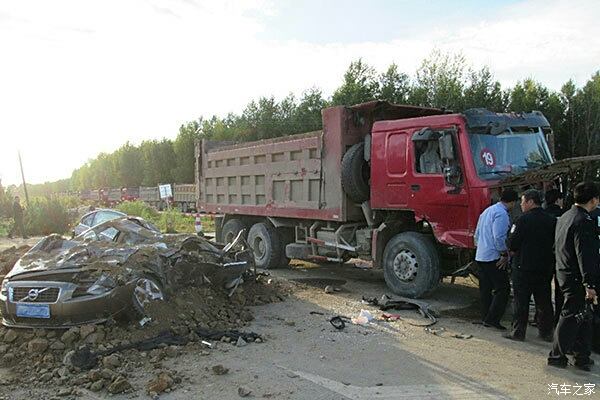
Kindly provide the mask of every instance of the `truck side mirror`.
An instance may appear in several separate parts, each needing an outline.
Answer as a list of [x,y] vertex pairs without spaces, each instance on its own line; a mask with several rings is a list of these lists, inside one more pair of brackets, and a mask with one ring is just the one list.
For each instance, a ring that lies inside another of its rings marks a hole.
[[438,143],[439,141],[440,156],[442,160],[454,160],[455,158],[452,134],[446,132],[439,138]]

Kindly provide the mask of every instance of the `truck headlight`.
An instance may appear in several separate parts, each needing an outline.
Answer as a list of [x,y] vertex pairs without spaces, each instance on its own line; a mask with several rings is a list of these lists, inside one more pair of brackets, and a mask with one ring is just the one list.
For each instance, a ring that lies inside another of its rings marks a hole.
[[7,279],[3,279],[0,288],[0,296],[4,298],[6,298],[8,293],[7,285],[8,281]]
[[103,273],[96,281],[96,282],[87,289],[87,293],[94,295],[100,295],[105,293],[115,288],[116,287],[116,283],[113,278]]

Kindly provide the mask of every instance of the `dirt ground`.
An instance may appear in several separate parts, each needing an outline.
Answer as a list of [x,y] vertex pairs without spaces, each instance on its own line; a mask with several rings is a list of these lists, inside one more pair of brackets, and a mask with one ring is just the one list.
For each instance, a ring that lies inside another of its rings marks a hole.
[[[334,315],[357,316],[361,309],[369,310],[376,318],[383,313],[376,308],[361,302],[362,296],[378,297],[388,292],[380,271],[362,270],[351,264],[316,267],[312,264],[296,263],[290,267],[270,271],[273,280],[294,282],[295,289],[286,301],[251,307],[255,318],[243,330],[256,332],[264,338],[263,343],[250,343],[242,347],[219,342],[208,348],[195,344],[181,349],[178,357],[167,357],[160,363],[160,370],[176,371],[177,383],[170,392],[160,395],[160,399],[237,399],[242,397],[284,399],[479,399],[483,398],[518,399],[534,399],[560,397],[554,392],[549,393],[549,384],[569,384],[570,396],[577,390],[575,385],[600,384],[600,367],[596,366],[589,374],[570,368],[563,370],[547,367],[545,363],[550,344],[537,339],[535,327],[529,328],[525,344],[503,339],[499,331],[472,324],[476,311],[477,289],[470,280],[460,280],[454,284],[446,282],[427,300],[442,315],[431,333],[410,323],[422,324],[427,321],[414,311],[400,311],[401,320],[392,322],[376,321],[366,326],[347,324],[343,330],[336,330],[328,321]],[[127,377],[136,391],[109,397],[115,399],[150,398],[144,390],[148,377],[142,374],[144,367],[152,365],[150,357],[143,354],[138,359],[139,368],[132,368]],[[53,388],[31,388],[24,384],[7,394],[0,386],[0,399],[50,398],[58,394]],[[81,388],[76,398],[97,399],[109,396]],[[325,293],[325,286],[340,287],[340,291]],[[0,379],[8,370],[6,365],[0,365]],[[584,398],[599,398],[595,393]],[[63,393],[66,398],[75,398],[68,393]],[[221,365],[223,370],[212,368]]]

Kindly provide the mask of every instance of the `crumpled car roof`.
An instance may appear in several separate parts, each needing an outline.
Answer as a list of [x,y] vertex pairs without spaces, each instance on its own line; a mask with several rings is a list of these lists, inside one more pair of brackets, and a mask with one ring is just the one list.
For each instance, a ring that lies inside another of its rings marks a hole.
[[126,265],[129,269],[134,268],[151,270],[157,273],[162,273],[166,258],[194,253],[197,261],[205,261],[209,263],[217,263],[223,252],[203,238],[189,234],[162,234],[145,227],[142,219],[126,217],[101,223],[87,231],[101,232],[109,228],[114,228],[124,237],[123,241],[118,240],[85,239],[86,232],[73,239],[68,239],[56,234],[49,235],[41,240],[20,259],[7,276],[9,278],[23,273],[64,269],[80,269],[94,271],[122,271],[116,267]]

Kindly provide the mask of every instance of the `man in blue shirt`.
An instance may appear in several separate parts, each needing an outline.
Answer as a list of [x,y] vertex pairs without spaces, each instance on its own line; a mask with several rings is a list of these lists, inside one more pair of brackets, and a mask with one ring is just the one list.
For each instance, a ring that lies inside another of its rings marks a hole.
[[482,322],[484,326],[494,327],[500,330],[506,329],[500,322],[507,306],[510,289],[509,278],[506,268],[508,263],[507,238],[510,227],[509,211],[513,208],[518,199],[518,195],[513,189],[504,189],[501,194],[499,202],[487,208],[479,218],[475,234],[476,253],[475,260],[479,268],[479,284],[482,307]]

